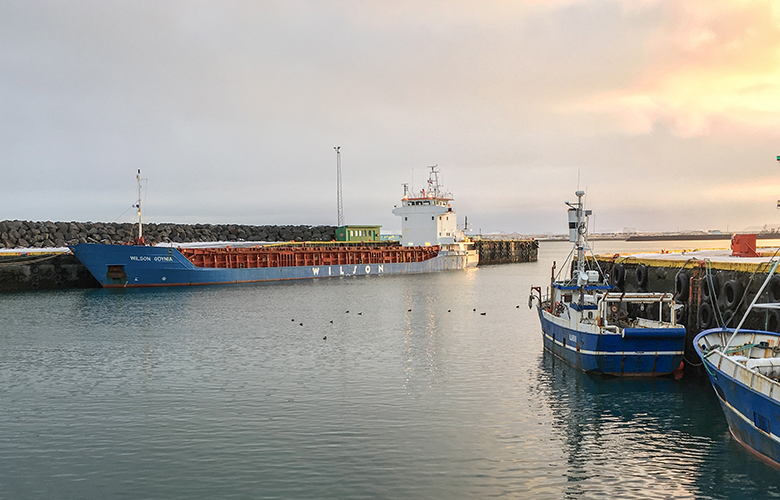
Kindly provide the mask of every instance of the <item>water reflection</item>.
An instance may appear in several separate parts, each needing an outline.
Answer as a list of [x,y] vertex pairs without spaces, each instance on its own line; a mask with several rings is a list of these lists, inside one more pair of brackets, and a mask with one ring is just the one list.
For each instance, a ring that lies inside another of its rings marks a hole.
[[[737,461],[728,463],[733,450],[725,436],[728,430],[717,403],[706,383],[695,379],[676,381],[670,378],[649,379],[630,379],[593,376],[580,372],[545,351],[541,358],[537,384],[540,395],[550,409],[552,426],[561,440],[567,459],[565,498],[600,496],[627,498],[700,498],[703,494],[716,498],[748,498],[751,491],[767,496],[778,492],[774,477],[768,476],[765,468],[753,469],[756,463],[737,455]],[[728,474],[739,480],[730,487],[723,483],[722,474]]]

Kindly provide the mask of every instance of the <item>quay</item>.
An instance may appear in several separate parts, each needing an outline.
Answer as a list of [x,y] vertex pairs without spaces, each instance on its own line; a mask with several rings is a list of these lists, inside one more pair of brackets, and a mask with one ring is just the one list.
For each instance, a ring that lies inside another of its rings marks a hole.
[[0,292],[85,288],[94,288],[99,286],[96,280],[78,260],[75,256],[71,254],[65,249],[53,249],[38,249],[34,251],[4,252],[0,253]]
[[538,241],[526,239],[478,239],[474,241],[475,248],[478,252],[480,265],[505,264],[512,263],[533,262],[537,261],[538,253]]
[[[661,292],[673,294],[677,304],[681,305],[676,312],[676,322],[686,327],[685,365],[687,370],[698,368],[701,362],[693,347],[693,339],[700,331],[721,326],[736,328],[769,272],[771,258],[780,256],[780,248],[757,248],[755,235],[737,235],[732,241],[731,249],[717,249],[686,251],[663,251],[651,253],[623,254],[603,254],[593,257],[602,271],[608,275],[610,283],[619,291],[631,292],[638,291]],[[774,309],[752,310],[742,328],[766,330],[780,332],[780,310]],[[757,302],[780,302],[780,276],[775,276],[759,297]],[[655,308],[631,311],[637,316],[651,319],[659,314]]]

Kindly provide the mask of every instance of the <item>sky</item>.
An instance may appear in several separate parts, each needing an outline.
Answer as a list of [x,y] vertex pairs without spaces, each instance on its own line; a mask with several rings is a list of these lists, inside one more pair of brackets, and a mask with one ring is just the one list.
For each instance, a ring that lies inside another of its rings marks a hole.
[[474,231],[531,234],[567,232],[565,201],[574,201],[577,188],[587,190],[586,206],[594,211],[591,232],[707,230],[739,231],[780,224],[780,3],[775,0],[383,0],[192,0],[0,1],[0,220],[26,220],[132,222],[137,194],[136,171],[141,168],[144,218],[146,222],[335,225],[337,221],[336,145],[341,147],[344,219],[349,224],[381,224],[384,232],[400,232],[400,220],[391,213],[403,195],[403,182],[422,189],[430,166],[437,164],[462,226],[465,215]]

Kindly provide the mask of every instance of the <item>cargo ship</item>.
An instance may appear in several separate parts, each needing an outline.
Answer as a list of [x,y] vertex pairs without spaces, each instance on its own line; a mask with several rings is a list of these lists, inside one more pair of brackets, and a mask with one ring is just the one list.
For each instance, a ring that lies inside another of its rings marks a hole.
[[441,190],[437,167],[431,167],[427,187],[414,194],[404,185],[404,197],[392,213],[402,218],[402,234],[398,242],[379,242],[379,225],[368,231],[365,226],[342,226],[336,232],[343,241],[321,242],[294,242],[278,244],[191,246],[151,246],[143,244],[140,193],[138,202],[139,230],[136,245],[123,245],[83,243],[71,246],[71,251],[103,287],[149,287],[228,284],[354,276],[423,273],[467,268],[478,265],[478,254],[462,230],[458,230],[456,214],[451,205],[452,195]]

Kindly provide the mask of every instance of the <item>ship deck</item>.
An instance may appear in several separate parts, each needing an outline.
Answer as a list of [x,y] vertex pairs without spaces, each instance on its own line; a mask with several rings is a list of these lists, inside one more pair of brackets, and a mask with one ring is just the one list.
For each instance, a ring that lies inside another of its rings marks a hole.
[[420,247],[403,247],[399,245],[377,244],[340,244],[336,243],[320,244],[301,243],[295,244],[273,245],[237,248],[230,247],[218,248],[181,248],[177,249],[194,265],[200,268],[223,268],[227,269],[335,265],[404,263],[421,262],[436,257],[440,250],[440,246]]

